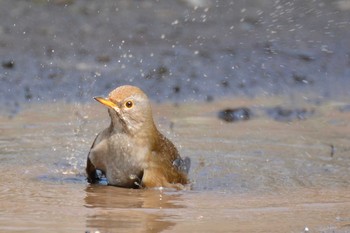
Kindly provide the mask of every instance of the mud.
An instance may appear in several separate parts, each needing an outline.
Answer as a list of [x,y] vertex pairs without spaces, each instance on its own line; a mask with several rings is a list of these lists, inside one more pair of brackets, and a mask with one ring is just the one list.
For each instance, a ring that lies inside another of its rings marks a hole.
[[221,119],[227,122],[232,122],[244,120],[249,120],[252,116],[251,110],[247,108],[243,107],[241,108],[235,108],[233,109],[229,108],[219,111],[218,116]]

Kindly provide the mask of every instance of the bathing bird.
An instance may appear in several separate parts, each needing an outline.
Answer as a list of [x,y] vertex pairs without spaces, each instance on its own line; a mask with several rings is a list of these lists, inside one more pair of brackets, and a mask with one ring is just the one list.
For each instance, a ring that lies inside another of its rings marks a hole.
[[106,178],[109,185],[128,188],[151,188],[160,187],[180,189],[184,189],[189,182],[188,175],[190,164],[190,158],[181,158],[178,151],[172,142],[159,132],[154,122],[152,113],[151,104],[147,96],[139,87],[126,85],[117,88],[110,92],[107,98],[101,97],[94,97],[95,100],[107,107],[110,119],[110,125],[96,136],[88,155],[86,168],[87,178],[89,183],[98,183],[102,176]]

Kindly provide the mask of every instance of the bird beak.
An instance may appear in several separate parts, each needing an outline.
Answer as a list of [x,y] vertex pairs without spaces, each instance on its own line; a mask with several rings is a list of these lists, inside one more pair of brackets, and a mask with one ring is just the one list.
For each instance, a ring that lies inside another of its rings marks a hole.
[[113,109],[114,109],[118,106],[117,105],[108,99],[101,97],[94,97],[94,99],[104,105]]

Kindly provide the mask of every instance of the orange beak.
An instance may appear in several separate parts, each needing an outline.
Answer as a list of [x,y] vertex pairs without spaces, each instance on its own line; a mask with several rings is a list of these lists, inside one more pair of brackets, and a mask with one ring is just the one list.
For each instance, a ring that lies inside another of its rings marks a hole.
[[94,97],[94,99],[104,105],[113,109],[114,109],[118,106],[117,105],[108,99],[101,97]]

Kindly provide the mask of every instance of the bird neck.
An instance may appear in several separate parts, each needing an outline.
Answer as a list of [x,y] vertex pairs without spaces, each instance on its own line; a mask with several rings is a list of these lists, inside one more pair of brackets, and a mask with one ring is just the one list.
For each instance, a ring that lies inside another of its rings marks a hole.
[[108,112],[110,116],[110,120],[111,118],[109,129],[111,133],[120,133],[125,132],[127,131],[127,127],[125,122],[119,118],[116,114],[111,111],[113,110],[108,109]]
[[128,126],[126,122],[112,114],[110,114],[111,118],[110,127],[109,125],[109,130],[111,134],[125,134],[133,138],[136,138],[142,141],[146,141],[150,143],[151,144],[155,144],[158,139],[160,134],[153,120],[154,119],[148,119],[147,121],[136,127],[132,127]]
[[155,125],[153,121],[151,122],[146,123],[148,124],[143,124],[143,126],[141,128],[134,132],[133,137],[143,140],[147,141],[151,144],[155,143],[159,134],[158,130]]

